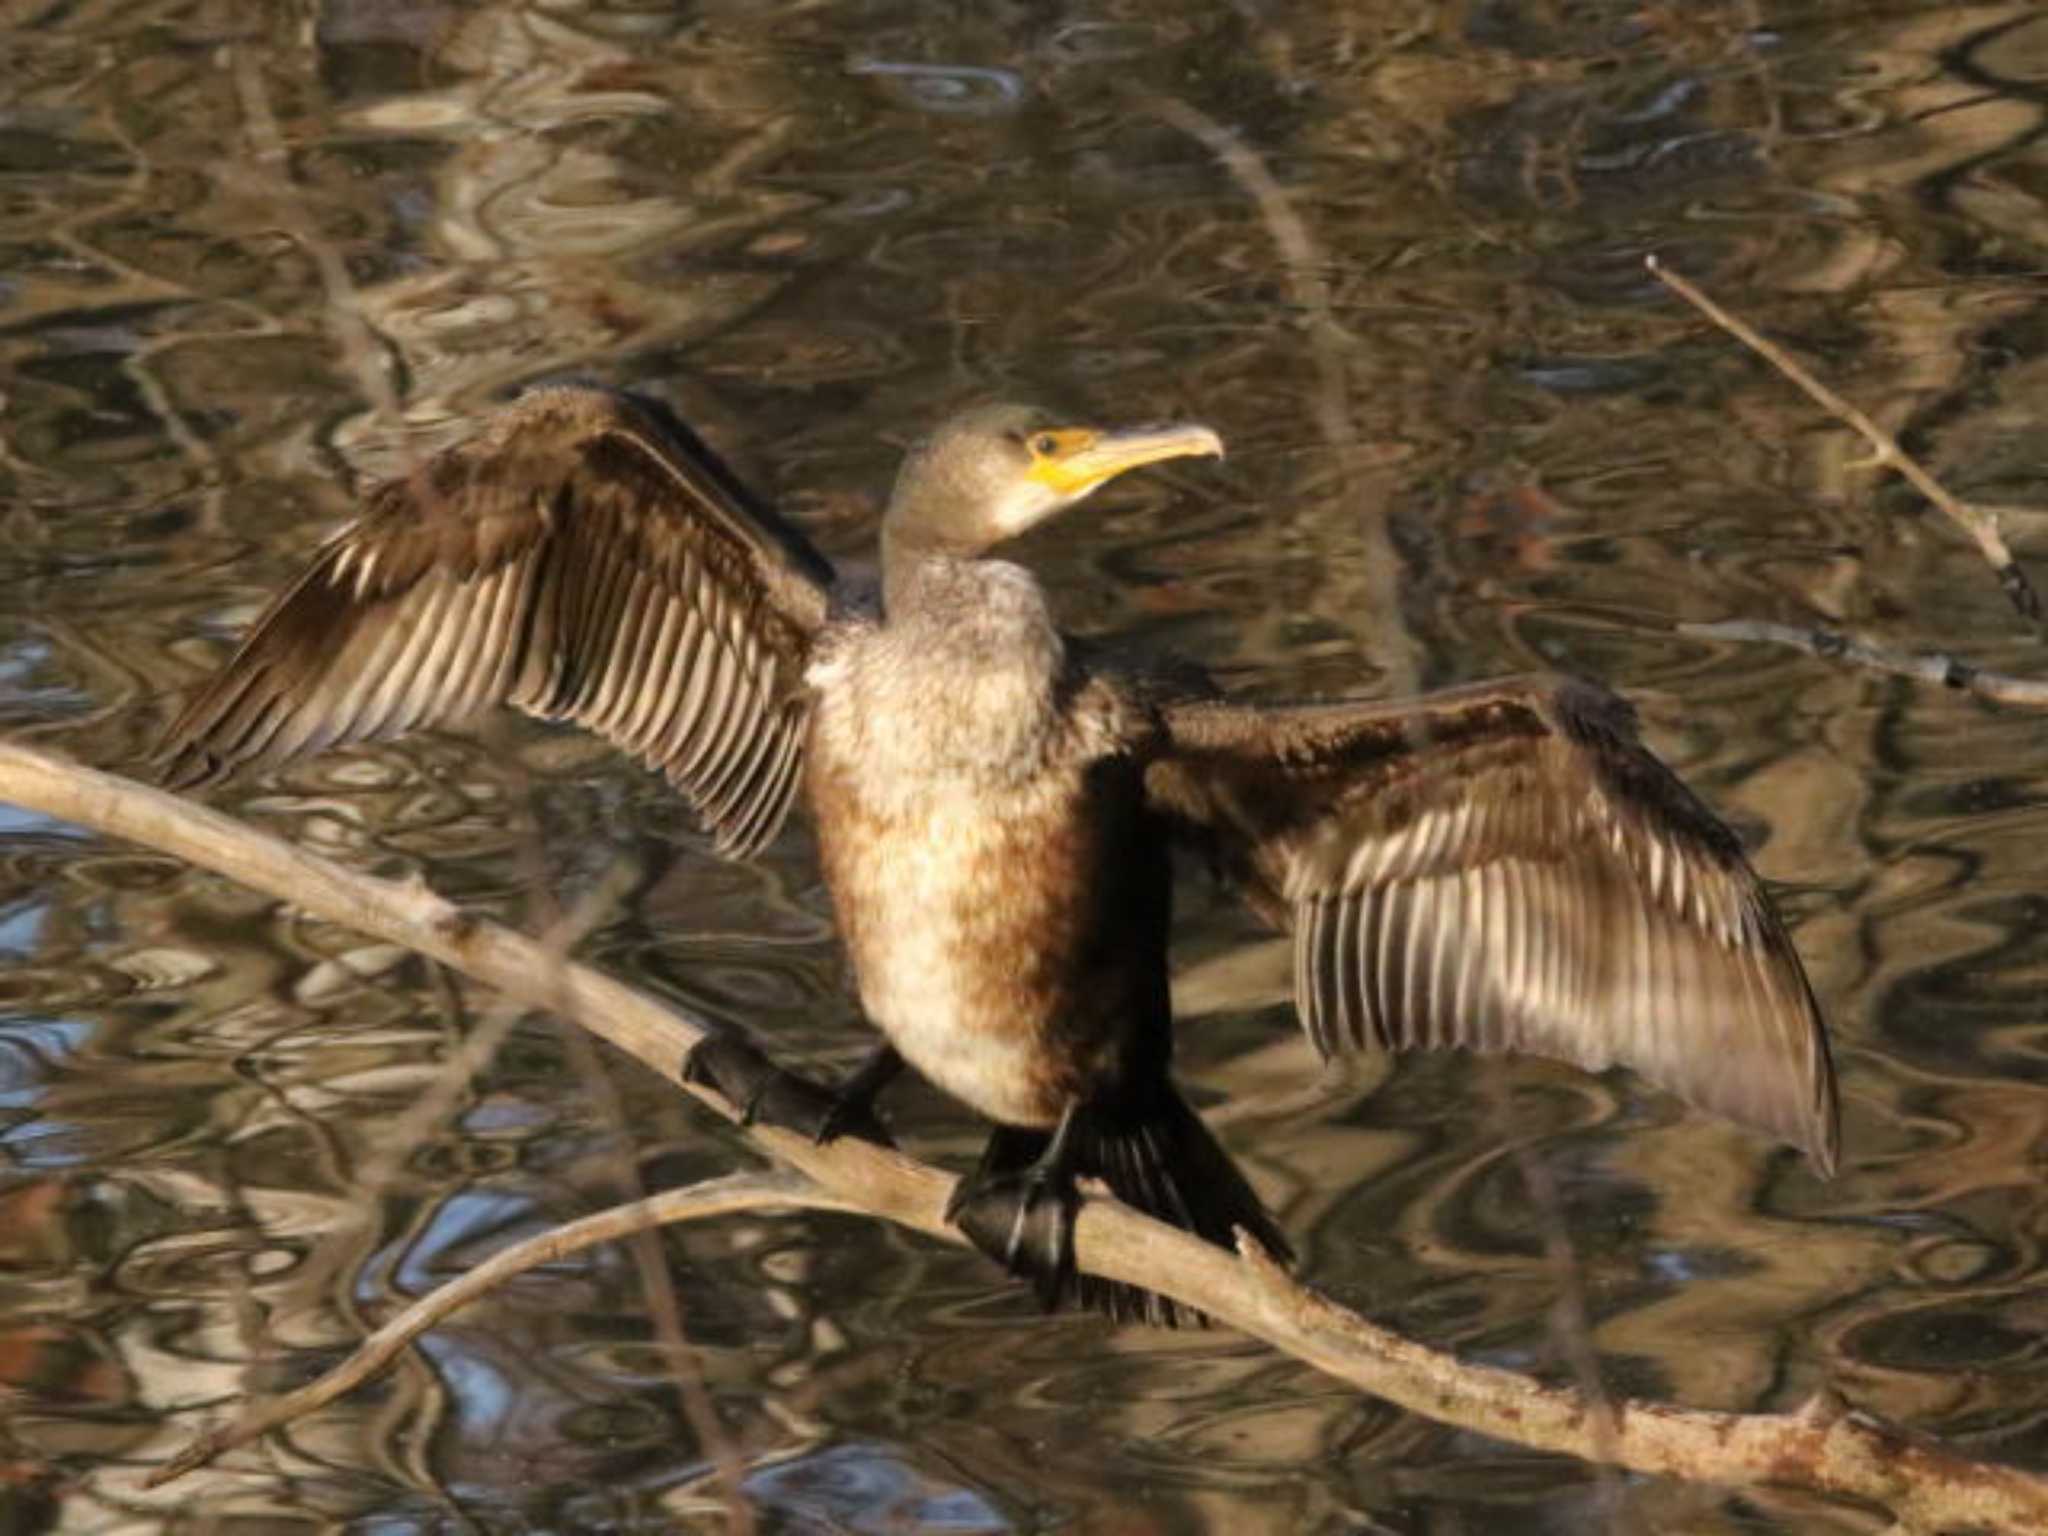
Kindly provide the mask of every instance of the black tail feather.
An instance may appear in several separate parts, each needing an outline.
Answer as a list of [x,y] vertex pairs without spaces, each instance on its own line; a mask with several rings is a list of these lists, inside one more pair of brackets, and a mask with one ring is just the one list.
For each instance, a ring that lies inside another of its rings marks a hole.
[[[1171,1084],[1163,1081],[1132,1103],[1081,1109],[1070,1128],[1062,1177],[1094,1177],[1106,1184],[1119,1200],[1154,1218],[1227,1249],[1235,1249],[1235,1228],[1243,1228],[1282,1262],[1292,1258],[1291,1247],[1227,1153]],[[1122,1322],[1142,1322],[1165,1327],[1206,1326],[1207,1318],[1194,1308],[1134,1285],[1071,1271],[1071,1230],[1042,1231],[1050,1222],[1072,1226],[1073,1196],[990,1210],[978,1208],[973,1191],[990,1183],[1011,1187],[1043,1158],[1053,1138],[1047,1132],[998,1126],[977,1169],[955,1198],[955,1216],[978,1245],[1013,1268],[1032,1273],[1049,1308],[1070,1288],[1082,1304]]]

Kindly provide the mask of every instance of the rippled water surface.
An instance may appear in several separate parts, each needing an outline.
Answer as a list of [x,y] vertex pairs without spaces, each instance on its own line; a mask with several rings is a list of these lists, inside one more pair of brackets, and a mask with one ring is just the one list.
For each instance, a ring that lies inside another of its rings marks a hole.
[[[659,391],[839,556],[864,549],[901,445],[964,394],[1023,393],[1113,420],[1196,415],[1229,439],[1229,462],[1137,478],[1022,546],[1073,626],[1182,650],[1248,693],[1375,691],[1553,665],[1605,676],[1640,702],[1657,745],[1742,827],[1781,892],[1837,1034],[1849,1150],[1836,1181],[1625,1078],[1423,1059],[1321,1085],[1284,1005],[1227,1007],[1185,1025],[1182,1064],[1329,1291],[1462,1355],[1564,1375],[1547,1236],[1567,1234],[1609,1385],[1705,1408],[1791,1407],[1821,1384],[1989,1457],[2048,1467],[2043,1291],[2048,723],[1923,686],[1677,632],[1684,620],[1823,622],[2025,673],[2042,658],[1975,555],[1828,419],[1644,274],[1654,250],[1794,346],[1968,496],[2003,505],[2021,556],[2048,570],[2048,223],[2048,17],[2035,5],[1466,0],[1466,4],[888,3],[0,3],[0,728],[131,768],[186,689],[374,476],[466,431],[475,412],[531,380],[579,376]],[[139,1478],[238,1399],[305,1380],[400,1303],[515,1239],[619,1199],[621,1168],[664,1185],[751,1161],[743,1146],[643,1073],[609,1064],[624,1116],[549,1020],[524,1019],[447,1117],[410,1143],[399,1119],[492,1004],[419,962],[148,854],[0,807],[0,1491],[9,1530],[721,1530],[727,1512],[628,1251],[604,1247],[531,1274],[461,1314],[381,1383],[164,1492]],[[678,1229],[664,1243],[685,1330],[765,1530],[1582,1532],[1706,1532],[1866,1532],[1868,1516],[1794,1497],[1628,1482],[1404,1417],[1226,1332],[1173,1336],[1038,1313],[984,1261],[862,1220],[757,1218]],[[638,880],[585,955],[826,1066],[863,1048],[801,828],[750,869],[717,865],[652,779],[570,738],[522,725],[330,759],[214,797],[265,827],[523,923],[624,867]],[[898,1133],[956,1166],[973,1154],[975,1122],[915,1085],[891,1100]],[[1215,955],[1245,930],[1209,905],[1183,914],[1187,955]],[[1527,1157],[1557,1185],[1552,1211],[1528,1196]]]

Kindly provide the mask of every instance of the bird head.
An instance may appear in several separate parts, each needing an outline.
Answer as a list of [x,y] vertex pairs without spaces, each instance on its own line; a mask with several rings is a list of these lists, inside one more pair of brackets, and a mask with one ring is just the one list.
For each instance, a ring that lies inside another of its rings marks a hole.
[[999,403],[974,407],[956,414],[910,451],[900,472],[884,523],[885,537],[894,545],[971,555],[1015,536],[1085,497],[1127,470],[1179,457],[1223,455],[1222,439],[1210,428],[1189,422],[1118,430],[1066,423],[1033,406]]

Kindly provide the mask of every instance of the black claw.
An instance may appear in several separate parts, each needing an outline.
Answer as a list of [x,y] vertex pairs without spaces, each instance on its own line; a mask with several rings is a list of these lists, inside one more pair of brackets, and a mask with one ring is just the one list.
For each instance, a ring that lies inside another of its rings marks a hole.
[[685,1054],[680,1077],[684,1082],[708,1085],[736,1104],[743,1105],[750,1100],[760,1084],[777,1070],[769,1059],[745,1040],[735,1035],[706,1035]]
[[873,1110],[872,1093],[859,1073],[852,1092],[829,1088],[779,1067],[747,1041],[731,1034],[703,1038],[684,1058],[682,1080],[708,1085],[739,1107],[742,1125],[762,1124],[784,1129],[823,1144],[847,1134],[888,1148],[896,1145]]
[[963,1178],[949,1201],[946,1215],[981,1251],[1004,1266],[1008,1273],[1031,1281],[1042,1308],[1055,1311],[1075,1281],[1072,1234],[1079,1203],[1078,1191],[1070,1174],[1035,1167],[1016,1173]]
[[868,1105],[850,1103],[842,1094],[834,1093],[823,1118],[814,1135],[815,1141],[822,1146],[845,1134],[893,1146],[893,1142]]

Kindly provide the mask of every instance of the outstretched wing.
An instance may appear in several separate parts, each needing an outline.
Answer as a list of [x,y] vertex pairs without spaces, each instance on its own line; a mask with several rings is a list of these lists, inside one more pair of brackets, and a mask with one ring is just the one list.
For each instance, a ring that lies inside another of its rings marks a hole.
[[667,774],[731,857],[756,852],[780,827],[799,781],[808,699],[801,675],[811,640],[826,620],[832,568],[799,534],[756,504],[678,422],[653,403],[589,388],[533,391],[497,417],[481,435],[373,492],[363,517],[324,546],[309,569],[265,611],[228,665],[206,684],[171,728],[163,752],[166,780],[183,787],[253,764],[273,764],[346,742],[388,738],[418,727],[462,720],[497,702],[582,724]]
[[1388,704],[1343,704],[1257,709],[1204,701],[1162,707],[1164,738],[1147,776],[1148,799],[1184,834],[1200,842],[1255,905],[1295,934],[1297,1006],[1309,1035],[1325,1054],[1367,1046],[1529,1051],[1596,1069],[1623,1063],[1700,1105],[1799,1145],[1823,1171],[1832,1171],[1838,1147],[1837,1091],[1822,1022],[1797,954],[1733,833],[1638,741],[1631,707],[1590,683],[1544,677],[1500,681]]

